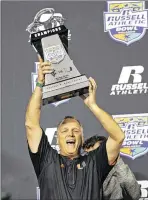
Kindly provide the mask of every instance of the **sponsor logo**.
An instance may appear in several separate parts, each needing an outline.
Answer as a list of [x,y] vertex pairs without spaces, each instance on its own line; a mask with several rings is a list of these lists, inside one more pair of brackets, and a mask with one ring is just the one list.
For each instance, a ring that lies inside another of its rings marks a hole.
[[[36,86],[38,74],[37,76],[38,66],[39,68],[39,62],[35,62],[34,68],[34,72],[31,73],[32,87],[32,92],[33,92]],[[54,105],[56,107],[60,105],[61,104],[68,102],[70,99],[64,99],[66,100],[62,100],[51,104]]]
[[147,83],[144,83],[142,79],[142,74],[144,71],[144,67],[142,66],[125,66],[124,68],[123,66],[118,82],[118,84],[112,85],[111,91],[110,95],[121,95],[138,94],[147,94],[148,92],[148,88]]
[[125,44],[128,45],[141,39],[145,34],[148,27],[148,20],[147,18],[148,12],[145,8],[145,1],[108,1],[107,4],[107,12],[104,12],[104,31],[109,33],[110,37],[114,40]]
[[138,200],[148,200],[148,180],[144,180],[142,181],[138,181],[138,184],[142,185],[141,186],[141,198]]
[[147,153],[148,151],[148,113],[144,114],[137,114],[119,115],[113,115],[113,117],[115,120],[119,125],[124,132],[125,134],[125,139],[120,150],[121,155],[128,157],[134,160],[134,159],[143,155]]

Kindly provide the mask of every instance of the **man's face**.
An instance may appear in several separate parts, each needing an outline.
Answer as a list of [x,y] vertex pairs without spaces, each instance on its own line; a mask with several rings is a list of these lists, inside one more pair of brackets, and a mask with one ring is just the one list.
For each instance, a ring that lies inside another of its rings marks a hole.
[[86,151],[87,152],[88,152],[92,151],[96,149],[100,146],[100,142],[99,141],[95,143],[93,147],[83,149]]
[[74,119],[68,119],[63,124],[59,126],[58,131],[58,142],[60,150],[60,154],[66,156],[73,158],[79,155],[79,149],[82,145],[83,137],[83,132],[82,128],[78,122]]

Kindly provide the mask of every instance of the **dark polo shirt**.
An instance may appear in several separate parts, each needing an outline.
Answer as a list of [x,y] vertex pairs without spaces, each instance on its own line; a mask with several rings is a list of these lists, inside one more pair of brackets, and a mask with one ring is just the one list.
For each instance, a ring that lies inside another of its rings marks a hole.
[[29,150],[30,156],[37,176],[40,189],[40,199],[43,200],[102,200],[101,190],[103,181],[104,181],[113,166],[108,166],[108,161],[106,149],[106,142],[102,143],[99,148],[89,153],[88,154],[72,160],[57,153],[57,151],[52,148],[49,143],[47,137],[43,131],[42,137],[39,146],[37,153],[33,153]]

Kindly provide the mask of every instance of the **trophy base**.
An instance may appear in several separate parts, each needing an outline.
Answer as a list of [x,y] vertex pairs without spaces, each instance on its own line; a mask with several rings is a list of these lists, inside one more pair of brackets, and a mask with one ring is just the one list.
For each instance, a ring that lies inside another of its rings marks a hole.
[[44,86],[43,89],[42,104],[45,105],[49,104],[66,99],[81,95],[86,94],[88,93],[89,83],[89,82],[86,76],[84,75],[83,75],[69,79],[56,83]]

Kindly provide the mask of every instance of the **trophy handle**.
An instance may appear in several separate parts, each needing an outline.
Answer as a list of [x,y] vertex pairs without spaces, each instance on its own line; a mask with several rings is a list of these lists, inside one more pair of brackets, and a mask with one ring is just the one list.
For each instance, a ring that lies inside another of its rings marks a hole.
[[[34,33],[32,32],[40,31],[38,29],[38,26],[42,25],[38,22],[33,22],[29,25],[28,26],[26,30],[26,31]],[[33,31],[33,30],[34,30],[35,31]]]

